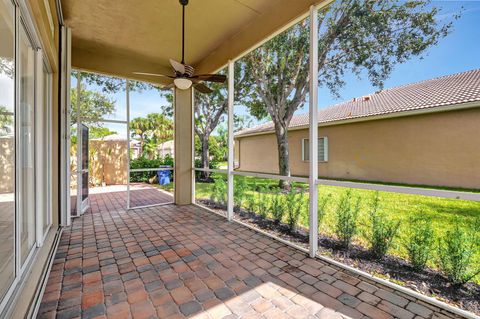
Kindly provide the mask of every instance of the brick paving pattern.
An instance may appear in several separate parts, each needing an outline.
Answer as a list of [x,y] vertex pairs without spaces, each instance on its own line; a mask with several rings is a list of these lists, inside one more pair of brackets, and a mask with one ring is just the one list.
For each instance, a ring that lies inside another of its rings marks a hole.
[[286,245],[195,206],[177,206],[171,205],[126,211],[117,207],[114,201],[107,195],[96,199],[92,208],[83,216],[74,220],[71,226],[64,230],[37,318],[273,318],[453,318],[453,315],[421,301],[358,277],[310,257]]

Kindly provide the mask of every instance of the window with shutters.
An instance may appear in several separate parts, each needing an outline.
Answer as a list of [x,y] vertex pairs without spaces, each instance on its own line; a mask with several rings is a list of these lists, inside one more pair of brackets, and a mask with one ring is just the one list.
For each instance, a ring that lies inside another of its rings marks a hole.
[[[327,162],[328,160],[328,139],[325,135],[325,137],[319,137],[318,140],[318,162]],[[307,137],[306,139],[302,139],[302,161],[308,161],[310,160],[309,147],[309,140]]]

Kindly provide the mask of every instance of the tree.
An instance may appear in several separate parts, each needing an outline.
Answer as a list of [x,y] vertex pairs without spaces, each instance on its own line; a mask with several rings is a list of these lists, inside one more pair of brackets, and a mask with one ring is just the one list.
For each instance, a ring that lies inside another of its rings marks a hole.
[[[115,101],[104,94],[87,90],[82,86],[80,90],[80,116],[82,119],[82,123],[91,127],[101,127],[101,119],[108,115],[113,113],[115,109]],[[71,126],[77,122],[77,89],[71,89],[71,103],[70,116]]]
[[115,131],[111,131],[109,128],[105,127],[93,127],[89,129],[89,138],[95,139],[100,138],[104,138],[104,137],[116,134],[118,133]]
[[0,57],[0,74],[3,74],[9,78],[12,79],[14,78],[15,70],[14,60],[10,58],[2,57]]
[[[194,130],[199,139],[201,147],[201,164],[203,168],[208,168],[210,164],[209,141],[211,135],[217,127],[221,120],[224,120],[227,112],[228,104],[228,98],[227,85],[222,83],[212,83],[208,85],[214,91],[210,94],[203,94],[199,92],[195,92],[194,97],[194,105],[195,121]],[[237,99],[241,99],[245,96],[247,86],[244,86],[245,73],[241,73],[239,69],[236,69],[234,73],[235,81],[235,89],[234,94]],[[209,172],[201,172],[200,179],[205,180],[209,179]]]
[[[5,135],[9,134],[13,132],[14,118],[14,113],[7,108],[8,107],[0,104],[0,135]],[[12,79],[14,78],[14,67],[15,67],[13,59],[8,58],[4,57],[0,57],[0,74]]]
[[152,136],[157,144],[160,144],[173,139],[173,121],[167,118],[164,114],[156,113],[151,113],[147,115],[147,120],[150,124],[152,132]]
[[[438,18],[439,9],[431,5],[429,0],[338,0],[320,11],[318,15],[319,25],[319,85],[328,88],[333,96],[337,96],[340,88],[344,85],[343,74],[352,73],[360,77],[366,73],[368,80],[375,86],[382,89],[384,81],[388,78],[396,65],[407,61],[414,56],[421,56],[429,48],[435,45],[451,31],[452,22],[441,24]],[[308,75],[309,31],[308,21],[303,21],[277,36],[240,60],[240,68],[249,78],[244,83],[251,91],[244,104],[249,108],[251,114],[260,119],[269,117],[273,120],[277,142],[280,175],[290,175],[288,136],[288,128],[294,112],[305,102],[308,93],[309,81]],[[289,185],[281,182],[282,188]]]
[[[101,88],[103,93],[108,93],[108,94],[120,92],[125,91],[126,87],[126,81],[125,79],[93,73],[87,72],[80,72],[82,83],[89,85],[93,85]],[[134,91],[141,92],[141,91],[153,88],[159,89],[159,88],[149,83],[130,80],[129,83],[129,90]],[[72,71],[72,77],[76,77],[78,71]]]
[[[203,94],[199,92],[194,92],[194,103],[195,121],[194,130],[199,139],[200,145],[201,166],[205,168],[209,168],[210,163],[209,142],[210,136],[218,124],[221,118],[224,118],[228,106],[227,89],[225,85],[215,83],[209,86],[214,90],[211,94]],[[209,172],[200,172],[200,180],[209,180]]]
[[13,127],[14,123],[13,122],[14,116],[13,112],[10,112],[6,106],[0,105],[0,136],[4,136],[9,134],[13,132]]
[[139,152],[143,155],[145,143],[148,137],[148,135],[151,129],[150,124],[147,120],[147,119],[141,117],[137,117],[130,121],[130,129],[132,138],[138,138],[138,139],[140,143],[140,148]]
[[169,119],[164,115],[159,113],[149,113],[146,118],[141,117],[135,118],[130,121],[130,129],[132,138],[138,138],[140,143],[140,153],[143,157],[147,154],[154,155],[157,147],[160,144],[173,139],[173,121]]

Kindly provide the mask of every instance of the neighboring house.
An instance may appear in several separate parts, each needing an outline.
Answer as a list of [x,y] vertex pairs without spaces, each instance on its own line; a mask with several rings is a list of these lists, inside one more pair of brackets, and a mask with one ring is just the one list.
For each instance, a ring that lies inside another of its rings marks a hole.
[[[469,71],[388,89],[322,109],[318,111],[319,133],[319,176],[327,178],[469,188],[480,189],[480,69]],[[278,156],[276,138],[271,121],[239,132],[235,136],[235,163],[238,170],[278,174]],[[288,130],[291,175],[307,176],[309,171],[308,158],[308,114],[293,116]]]
[[160,157],[164,157],[167,155],[171,156],[173,159],[174,153],[174,140],[170,140],[160,144],[160,145],[157,146],[157,150],[158,154]]

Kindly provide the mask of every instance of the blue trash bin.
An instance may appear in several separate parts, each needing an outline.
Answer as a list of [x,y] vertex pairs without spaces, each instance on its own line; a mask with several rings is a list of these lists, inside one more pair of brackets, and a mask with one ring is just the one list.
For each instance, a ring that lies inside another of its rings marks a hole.
[[[158,183],[161,185],[165,185],[170,184],[170,179],[171,171],[169,170],[159,170],[158,172],[157,170]],[[160,166],[160,168],[170,168],[170,166]]]

